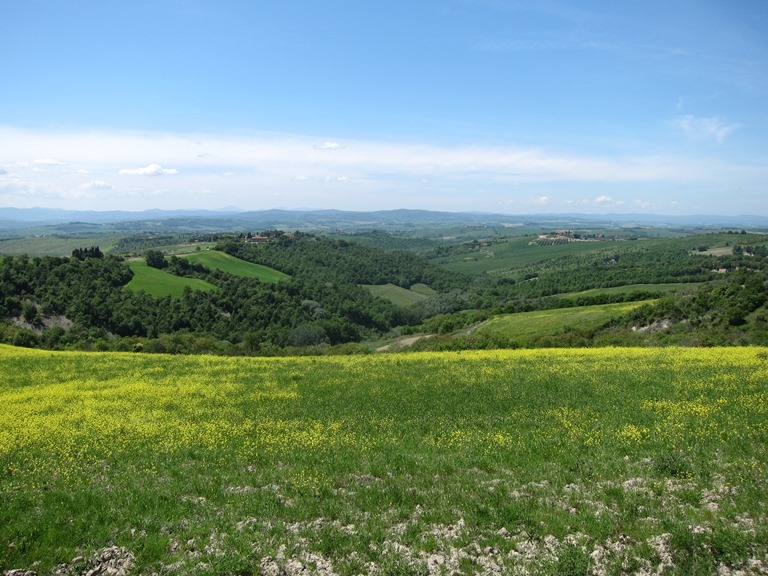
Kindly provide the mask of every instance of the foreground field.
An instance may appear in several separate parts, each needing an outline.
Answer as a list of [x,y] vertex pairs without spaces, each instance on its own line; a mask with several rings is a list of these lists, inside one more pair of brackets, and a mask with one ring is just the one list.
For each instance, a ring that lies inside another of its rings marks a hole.
[[768,568],[768,350],[757,348],[701,349],[611,349],[479,352],[343,357],[260,359],[40,352],[0,346],[0,571],[23,567],[46,575],[59,564],[59,573],[83,573],[107,557],[113,569],[135,574],[763,574]]

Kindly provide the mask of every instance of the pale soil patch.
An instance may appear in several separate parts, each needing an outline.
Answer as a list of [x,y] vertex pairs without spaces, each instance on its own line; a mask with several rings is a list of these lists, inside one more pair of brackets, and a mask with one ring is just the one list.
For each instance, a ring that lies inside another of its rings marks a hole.
[[431,338],[435,335],[427,334],[429,335],[423,335],[407,337],[399,340],[393,343],[386,345],[376,349],[377,352],[392,351],[397,351],[410,346],[422,339]]
[[37,334],[41,334],[43,329],[54,327],[60,327],[65,330],[69,330],[73,326],[73,322],[65,316],[58,315],[60,316],[44,316],[41,321],[41,325],[34,326],[25,321],[22,316],[15,317],[10,320],[15,325],[22,328],[36,332]]

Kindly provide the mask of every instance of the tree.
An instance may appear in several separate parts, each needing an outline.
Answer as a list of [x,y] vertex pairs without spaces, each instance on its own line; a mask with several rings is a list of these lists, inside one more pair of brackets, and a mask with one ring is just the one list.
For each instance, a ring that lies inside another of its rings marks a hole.
[[148,266],[159,269],[163,269],[167,267],[167,263],[165,259],[164,255],[161,251],[155,250],[148,250],[146,254],[146,262]]

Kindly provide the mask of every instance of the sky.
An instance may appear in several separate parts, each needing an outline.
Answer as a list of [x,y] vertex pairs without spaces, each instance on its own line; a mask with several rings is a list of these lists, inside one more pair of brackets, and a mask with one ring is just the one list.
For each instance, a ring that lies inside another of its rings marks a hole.
[[768,215],[768,3],[764,0],[407,0],[67,0],[0,0],[0,207],[45,207],[88,210],[329,208],[347,210],[416,209],[505,213],[616,213]]

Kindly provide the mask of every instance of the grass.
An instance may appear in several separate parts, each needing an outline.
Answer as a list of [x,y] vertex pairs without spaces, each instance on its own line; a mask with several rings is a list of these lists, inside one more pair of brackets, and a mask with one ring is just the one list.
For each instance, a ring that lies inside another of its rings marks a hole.
[[138,292],[142,290],[155,297],[162,297],[167,296],[180,297],[186,287],[196,290],[208,291],[217,289],[214,285],[199,279],[180,277],[170,274],[162,270],[150,267],[142,260],[134,260],[128,262],[135,275],[128,284],[127,288]]
[[550,336],[561,334],[566,331],[590,332],[599,329],[614,318],[644,304],[649,301],[639,301],[637,302],[597,305],[511,314],[496,316],[478,328],[473,335],[477,338],[489,337],[497,341],[506,341],[523,345]]
[[236,276],[250,278],[256,278],[263,282],[269,283],[273,283],[289,277],[288,275],[269,267],[244,261],[220,251],[209,250],[192,253],[184,257],[195,263],[201,264],[210,269],[218,269]]
[[584,291],[565,294],[561,296],[566,297],[591,296],[603,295],[626,294],[634,292],[659,292],[665,294],[669,294],[688,291],[694,291],[702,284],[698,283],[665,283],[663,284],[635,284],[615,287],[591,289]]
[[407,289],[391,284],[385,285],[364,285],[373,295],[388,300],[396,305],[403,306],[408,306],[420,301],[437,293],[427,286],[422,284],[414,285],[411,289]]
[[766,570],[768,547],[768,348],[534,350],[274,359],[36,351],[3,346],[0,357],[0,570],[32,567],[42,575],[78,556],[89,560],[112,544],[131,554],[135,574],[339,574],[716,574]]

